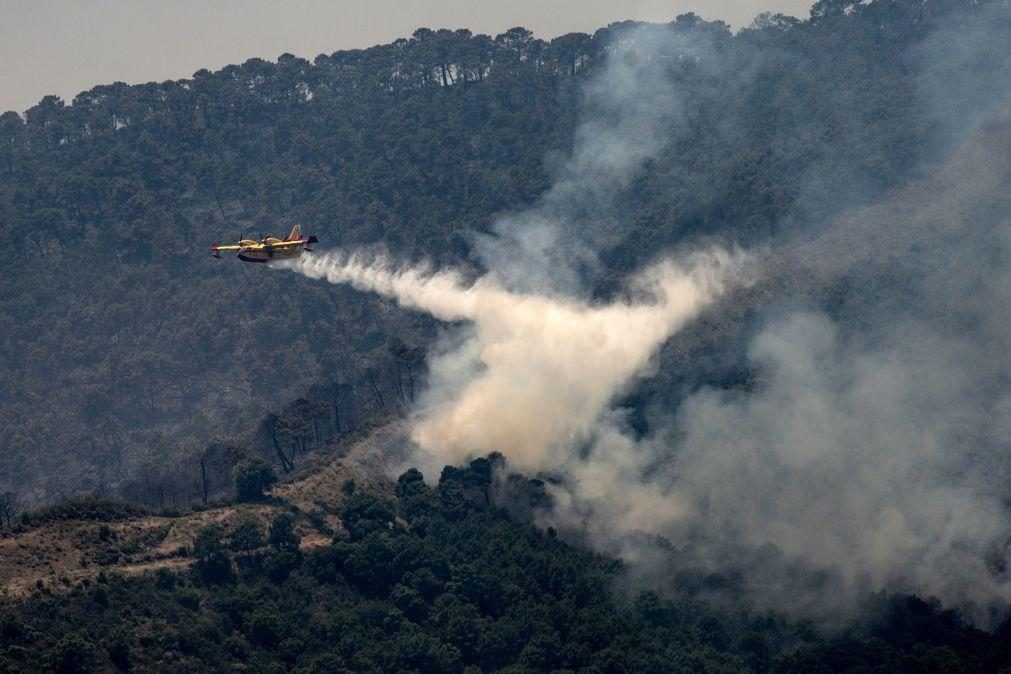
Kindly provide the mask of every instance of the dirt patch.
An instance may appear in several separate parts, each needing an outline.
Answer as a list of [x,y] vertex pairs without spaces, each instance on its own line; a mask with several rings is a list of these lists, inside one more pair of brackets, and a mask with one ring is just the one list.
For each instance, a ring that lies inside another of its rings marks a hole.
[[251,518],[259,523],[265,539],[270,521],[281,511],[297,512],[296,532],[301,536],[301,548],[307,550],[326,545],[342,527],[338,514],[350,494],[359,490],[392,495],[395,482],[389,475],[391,450],[404,438],[402,426],[390,424],[365,438],[352,443],[329,455],[310,455],[298,471],[273,490],[268,501],[254,504],[233,504],[190,512],[174,517],[143,515],[119,521],[107,522],[72,520],[55,521],[0,538],[0,596],[25,596],[39,587],[39,583],[53,591],[67,590],[103,571],[130,574],[152,572],[160,568],[181,569],[188,567],[193,561],[189,554],[194,539],[202,527],[213,525],[220,527],[226,543],[239,523]]

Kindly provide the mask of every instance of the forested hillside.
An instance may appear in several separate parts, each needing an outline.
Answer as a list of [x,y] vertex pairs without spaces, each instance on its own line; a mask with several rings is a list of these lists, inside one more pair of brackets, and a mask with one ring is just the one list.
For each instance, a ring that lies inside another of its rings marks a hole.
[[[257,59],[176,82],[98,86],[67,103],[49,96],[21,117],[11,112],[0,117],[0,230],[6,249],[0,328],[0,411],[4,419],[0,482],[21,501],[43,502],[82,492],[125,495],[157,505],[182,505],[228,487],[231,466],[248,450],[271,456],[279,469],[313,445],[408,405],[423,380],[422,350],[436,335],[435,322],[378,299],[296,277],[211,259],[207,246],[248,233],[285,232],[296,222],[328,247],[385,246],[398,258],[482,270],[474,236],[492,231],[497,218],[534,202],[556,179],[560,158],[570,152],[586,97],[583,89],[632,27],[624,24],[544,42],[519,27],[493,38],[461,31],[419,29],[411,38],[364,50],[321,55],[311,62],[285,54],[275,63]],[[625,274],[660,251],[701,235],[753,245],[816,229],[836,212],[877,198],[943,153],[974,108],[938,104],[935,85],[959,66],[957,49],[933,49],[993,8],[986,3],[877,2],[866,4],[818,2],[807,22],[768,14],[735,35],[723,24],[684,15],[669,26],[672,41],[689,34],[704,55],[680,55],[670,64],[683,110],[669,127],[671,142],[617,191],[607,212],[586,208],[571,227],[594,236],[601,263],[587,278],[594,295],[609,295]],[[736,363],[693,361],[670,386],[698,380],[736,386],[747,379]],[[1003,62],[973,62],[973,78],[986,83]]]
[[[194,564],[189,573],[165,568],[141,578],[108,573],[67,586],[43,586],[30,602],[0,617],[0,663],[10,671],[84,671],[443,672],[842,672],[997,672],[1011,664],[1007,622],[993,635],[965,625],[956,613],[915,597],[876,595],[864,625],[843,634],[821,634],[812,624],[757,610],[721,611],[683,594],[671,599],[622,585],[622,562],[572,548],[556,538],[554,530],[538,530],[497,508],[492,459],[478,459],[465,468],[446,468],[434,489],[414,469],[399,476],[395,500],[368,493],[350,493],[339,512],[341,530],[331,543],[305,548],[296,527],[306,516],[295,508],[280,511],[265,525],[248,517],[227,528],[212,524],[197,532],[192,549]],[[543,498],[543,483],[514,476],[511,505],[534,506]]]
[[[518,27],[495,37],[426,27],[392,44],[303,59],[287,54],[164,83],[109,85],[0,116],[0,238],[5,245],[0,324],[0,668],[5,671],[590,672],[1011,672],[1011,433],[1011,270],[1011,8],[1005,0],[819,0],[806,20],[764,13],[740,32],[687,13],[662,26],[628,22],[545,41]],[[299,261],[257,266],[209,256],[209,246],[247,235],[286,234],[295,223],[321,243]]]

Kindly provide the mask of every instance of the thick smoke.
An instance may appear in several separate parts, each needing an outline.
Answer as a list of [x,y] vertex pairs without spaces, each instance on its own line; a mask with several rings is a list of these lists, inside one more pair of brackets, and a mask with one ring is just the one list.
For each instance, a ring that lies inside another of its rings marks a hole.
[[[1007,486],[1011,471],[1011,370],[1007,356],[1011,338],[1007,309],[1011,304],[1011,113],[1011,55],[1006,48],[1010,18],[1005,5],[942,28],[917,50],[920,102],[937,120],[936,143],[949,157],[879,203],[839,217],[811,240],[783,245],[770,266],[786,271],[767,283],[781,299],[778,308],[765,310],[765,322],[747,355],[760,381],[752,392],[701,391],[684,401],[671,428],[677,462],[672,493],[694,507],[671,540],[692,540],[689,563],[710,571],[744,571],[746,587],[759,602],[823,616],[853,608],[863,593],[883,589],[933,595],[986,623],[987,610],[1011,599],[1011,579],[1006,572],[1009,537]],[[800,569],[823,573],[805,589]]]
[[560,522],[580,518],[605,503],[609,525],[619,533],[646,526],[658,528],[683,516],[668,491],[647,479],[655,454],[626,435],[622,411],[610,408],[615,399],[651,367],[652,357],[666,340],[732,286],[748,282],[754,270],[747,255],[716,249],[661,260],[628,281],[626,297],[605,304],[588,301],[584,281],[597,265],[596,250],[622,236],[611,203],[647,160],[657,157],[680,132],[685,107],[668,71],[687,63],[708,68],[712,61],[712,37],[666,26],[640,25],[615,32],[604,67],[586,83],[572,151],[556,168],[555,183],[532,208],[497,221],[493,234],[477,238],[476,246],[489,273],[470,285],[450,271],[430,274],[418,269],[397,269],[382,258],[338,254],[299,262],[300,273],[396,298],[402,305],[419,309],[447,322],[464,322],[429,359],[429,386],[418,406],[412,436],[421,451],[412,459],[427,469],[498,451],[519,471],[560,475],[566,486],[555,489]]
[[432,359],[432,386],[422,401],[412,436],[420,448],[454,464],[493,451],[502,451],[516,467],[532,472],[556,470],[573,460],[577,452],[601,432],[602,416],[615,395],[648,366],[651,357],[663,342],[721,293],[728,282],[741,274],[743,257],[717,251],[690,255],[681,266],[665,260],[633,278],[627,299],[596,306],[577,300],[507,291],[489,275],[468,286],[453,272],[428,273],[418,269],[395,270],[382,259],[334,254],[300,260],[296,269],[307,275],[395,298],[404,306],[425,311],[446,322],[466,321],[470,326],[452,348]]
[[[430,358],[431,378],[413,423],[413,439],[426,454],[450,463],[500,450],[519,471],[548,473],[555,506],[538,519],[636,561],[645,572],[677,579],[690,567],[703,573],[746,574],[741,589],[760,604],[822,617],[854,608],[861,593],[881,589],[932,594],[958,606],[986,606],[1011,595],[1004,568],[1009,533],[1005,502],[1011,432],[1011,329],[1006,318],[1011,295],[1008,180],[1011,171],[1005,82],[986,82],[990,95],[957,153],[922,180],[897,191],[881,203],[818,227],[817,239],[783,244],[765,258],[766,275],[745,299],[757,307],[771,295],[779,302],[762,310],[747,355],[758,380],[748,391],[705,390],[669,404],[675,418],[654,419],[647,437],[634,437],[614,401],[652,368],[652,357],[667,339],[709,306],[719,321],[717,301],[728,289],[756,281],[747,256],[714,251],[662,262],[633,277],[625,297],[606,304],[588,302],[583,280],[608,232],[593,226],[638,169],[674,137],[683,112],[676,90],[665,75],[665,61],[714,58],[704,41],[649,29],[618,40],[604,69],[589,83],[572,155],[557,168],[556,185],[531,209],[503,220],[477,244],[489,273],[471,284],[451,273],[397,268],[381,258],[338,254],[302,260],[294,267],[303,274],[383,294],[458,326]],[[962,62],[972,62],[975,48],[993,51],[1000,37],[975,27],[969,35],[948,31],[941,37]],[[922,63],[924,104],[937,104],[937,65]],[[637,531],[664,535],[673,547],[641,545]]]
[[[763,381],[751,393],[699,392],[680,408],[677,495],[699,506],[692,527],[704,530],[700,563],[710,568],[728,567],[731,545],[774,546],[782,558],[835,572],[846,593],[821,603],[824,610],[855,599],[853,590],[883,588],[929,594],[956,605],[984,607],[999,598],[1011,599],[1011,582],[1004,571],[1010,534],[1006,503],[1011,464],[1011,369],[1006,356],[1011,340],[1006,308],[1011,305],[1011,223],[1007,179],[1011,172],[1011,125],[1007,116],[980,127],[932,176],[895,192],[887,201],[839,219],[817,240],[788,248],[781,262],[807,280],[808,303],[843,283],[849,302],[829,312],[812,308],[775,315],[751,344],[748,356]],[[786,578],[779,578],[767,589],[788,596]]]

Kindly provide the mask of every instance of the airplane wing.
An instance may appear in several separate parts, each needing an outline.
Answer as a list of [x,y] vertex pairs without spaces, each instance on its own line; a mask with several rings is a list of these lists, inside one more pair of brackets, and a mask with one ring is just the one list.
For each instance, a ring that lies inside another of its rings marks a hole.
[[220,256],[221,251],[236,251],[241,249],[241,246],[237,245],[218,245],[216,244],[211,246],[212,253],[213,257],[218,258],[222,257]]
[[303,245],[308,242],[308,239],[299,239],[301,240],[289,241],[283,241],[275,243],[270,243],[264,245],[268,248],[284,248]]
[[301,238],[294,240],[268,243],[264,245],[271,248],[286,247],[319,243],[317,237],[313,236],[308,237]]

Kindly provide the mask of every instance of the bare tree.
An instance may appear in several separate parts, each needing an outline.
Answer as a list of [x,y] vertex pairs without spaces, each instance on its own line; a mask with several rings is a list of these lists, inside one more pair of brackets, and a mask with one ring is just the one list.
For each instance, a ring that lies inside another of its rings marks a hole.
[[10,527],[15,519],[22,511],[24,504],[17,494],[13,492],[8,491],[0,494],[0,524]]

